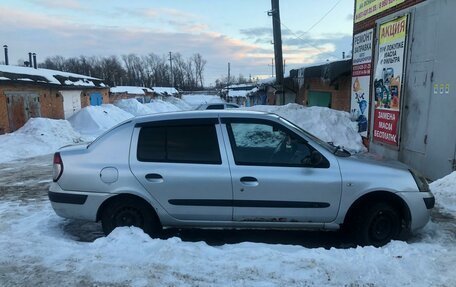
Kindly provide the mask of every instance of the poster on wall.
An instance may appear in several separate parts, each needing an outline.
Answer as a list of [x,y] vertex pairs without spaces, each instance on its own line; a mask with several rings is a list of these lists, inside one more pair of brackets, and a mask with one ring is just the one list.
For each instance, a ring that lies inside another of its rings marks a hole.
[[356,0],[355,15],[355,23],[357,23],[386,10],[406,1],[404,0]]
[[373,36],[374,30],[372,29],[355,35],[353,38],[353,66],[352,70],[351,103],[351,112],[352,118],[358,122],[358,131],[362,137],[367,137],[369,110],[369,101],[371,77],[372,48],[373,42]]
[[375,70],[374,85],[375,92],[374,97],[375,103],[374,120],[373,137],[375,141],[382,142],[391,145],[398,146],[398,125],[400,114],[400,102],[402,95],[401,87],[403,82],[402,78],[405,60],[404,60],[406,44],[407,22],[407,16],[403,16],[393,21],[388,22],[381,25],[379,31],[379,36],[378,59]]

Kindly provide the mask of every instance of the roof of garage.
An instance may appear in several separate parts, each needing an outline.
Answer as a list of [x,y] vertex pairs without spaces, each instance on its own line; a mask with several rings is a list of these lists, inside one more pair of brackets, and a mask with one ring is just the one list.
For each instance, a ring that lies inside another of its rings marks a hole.
[[70,87],[103,88],[107,87],[101,79],[83,75],[53,70],[36,68],[6,65],[0,65],[0,83],[5,82],[19,82],[43,84],[47,84],[66,87]]

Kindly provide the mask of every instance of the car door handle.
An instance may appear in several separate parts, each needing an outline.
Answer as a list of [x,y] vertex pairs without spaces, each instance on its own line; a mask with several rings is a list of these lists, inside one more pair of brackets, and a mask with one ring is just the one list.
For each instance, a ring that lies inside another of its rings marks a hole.
[[150,174],[146,174],[145,178],[146,178],[147,181],[155,183],[159,183],[163,182],[163,178],[160,174],[152,173]]
[[240,180],[241,183],[246,186],[258,186],[259,184],[258,180],[254,177],[246,176],[247,177],[242,177]]

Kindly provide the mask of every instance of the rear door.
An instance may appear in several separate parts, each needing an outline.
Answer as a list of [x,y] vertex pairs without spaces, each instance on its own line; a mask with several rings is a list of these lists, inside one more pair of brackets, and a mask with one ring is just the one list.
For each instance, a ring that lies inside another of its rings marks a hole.
[[[233,217],[234,221],[289,222],[307,222],[320,223],[334,220],[338,212],[341,194],[341,178],[337,160],[328,152],[319,151],[306,140],[289,129],[276,122],[265,120],[232,118],[222,120],[229,143],[231,147],[227,147],[231,169],[234,201],[233,199],[234,210]],[[310,158],[313,152],[321,156],[321,161],[317,164],[310,164]]]
[[231,179],[224,145],[221,134],[221,130],[217,117],[214,118],[174,120],[138,124],[135,128],[132,144],[132,151],[130,155],[130,163],[132,171],[137,178],[152,196],[157,199],[167,212],[176,219],[187,220],[232,221],[232,194]]

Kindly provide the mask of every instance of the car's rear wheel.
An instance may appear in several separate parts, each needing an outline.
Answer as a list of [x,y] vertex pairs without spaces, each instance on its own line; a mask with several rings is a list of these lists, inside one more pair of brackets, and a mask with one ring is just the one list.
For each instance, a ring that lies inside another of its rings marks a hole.
[[143,201],[132,198],[118,198],[110,202],[104,207],[101,218],[103,231],[107,235],[111,233],[116,227],[133,226],[140,228],[152,237],[156,237],[160,229],[160,224],[154,212],[150,206]]
[[378,203],[370,204],[365,206],[360,213],[357,214],[357,219],[355,222],[355,226],[354,230],[357,243],[362,246],[371,245],[378,247],[382,246],[394,239],[398,238],[401,231],[401,217],[397,210],[389,204],[384,202],[380,202]]

